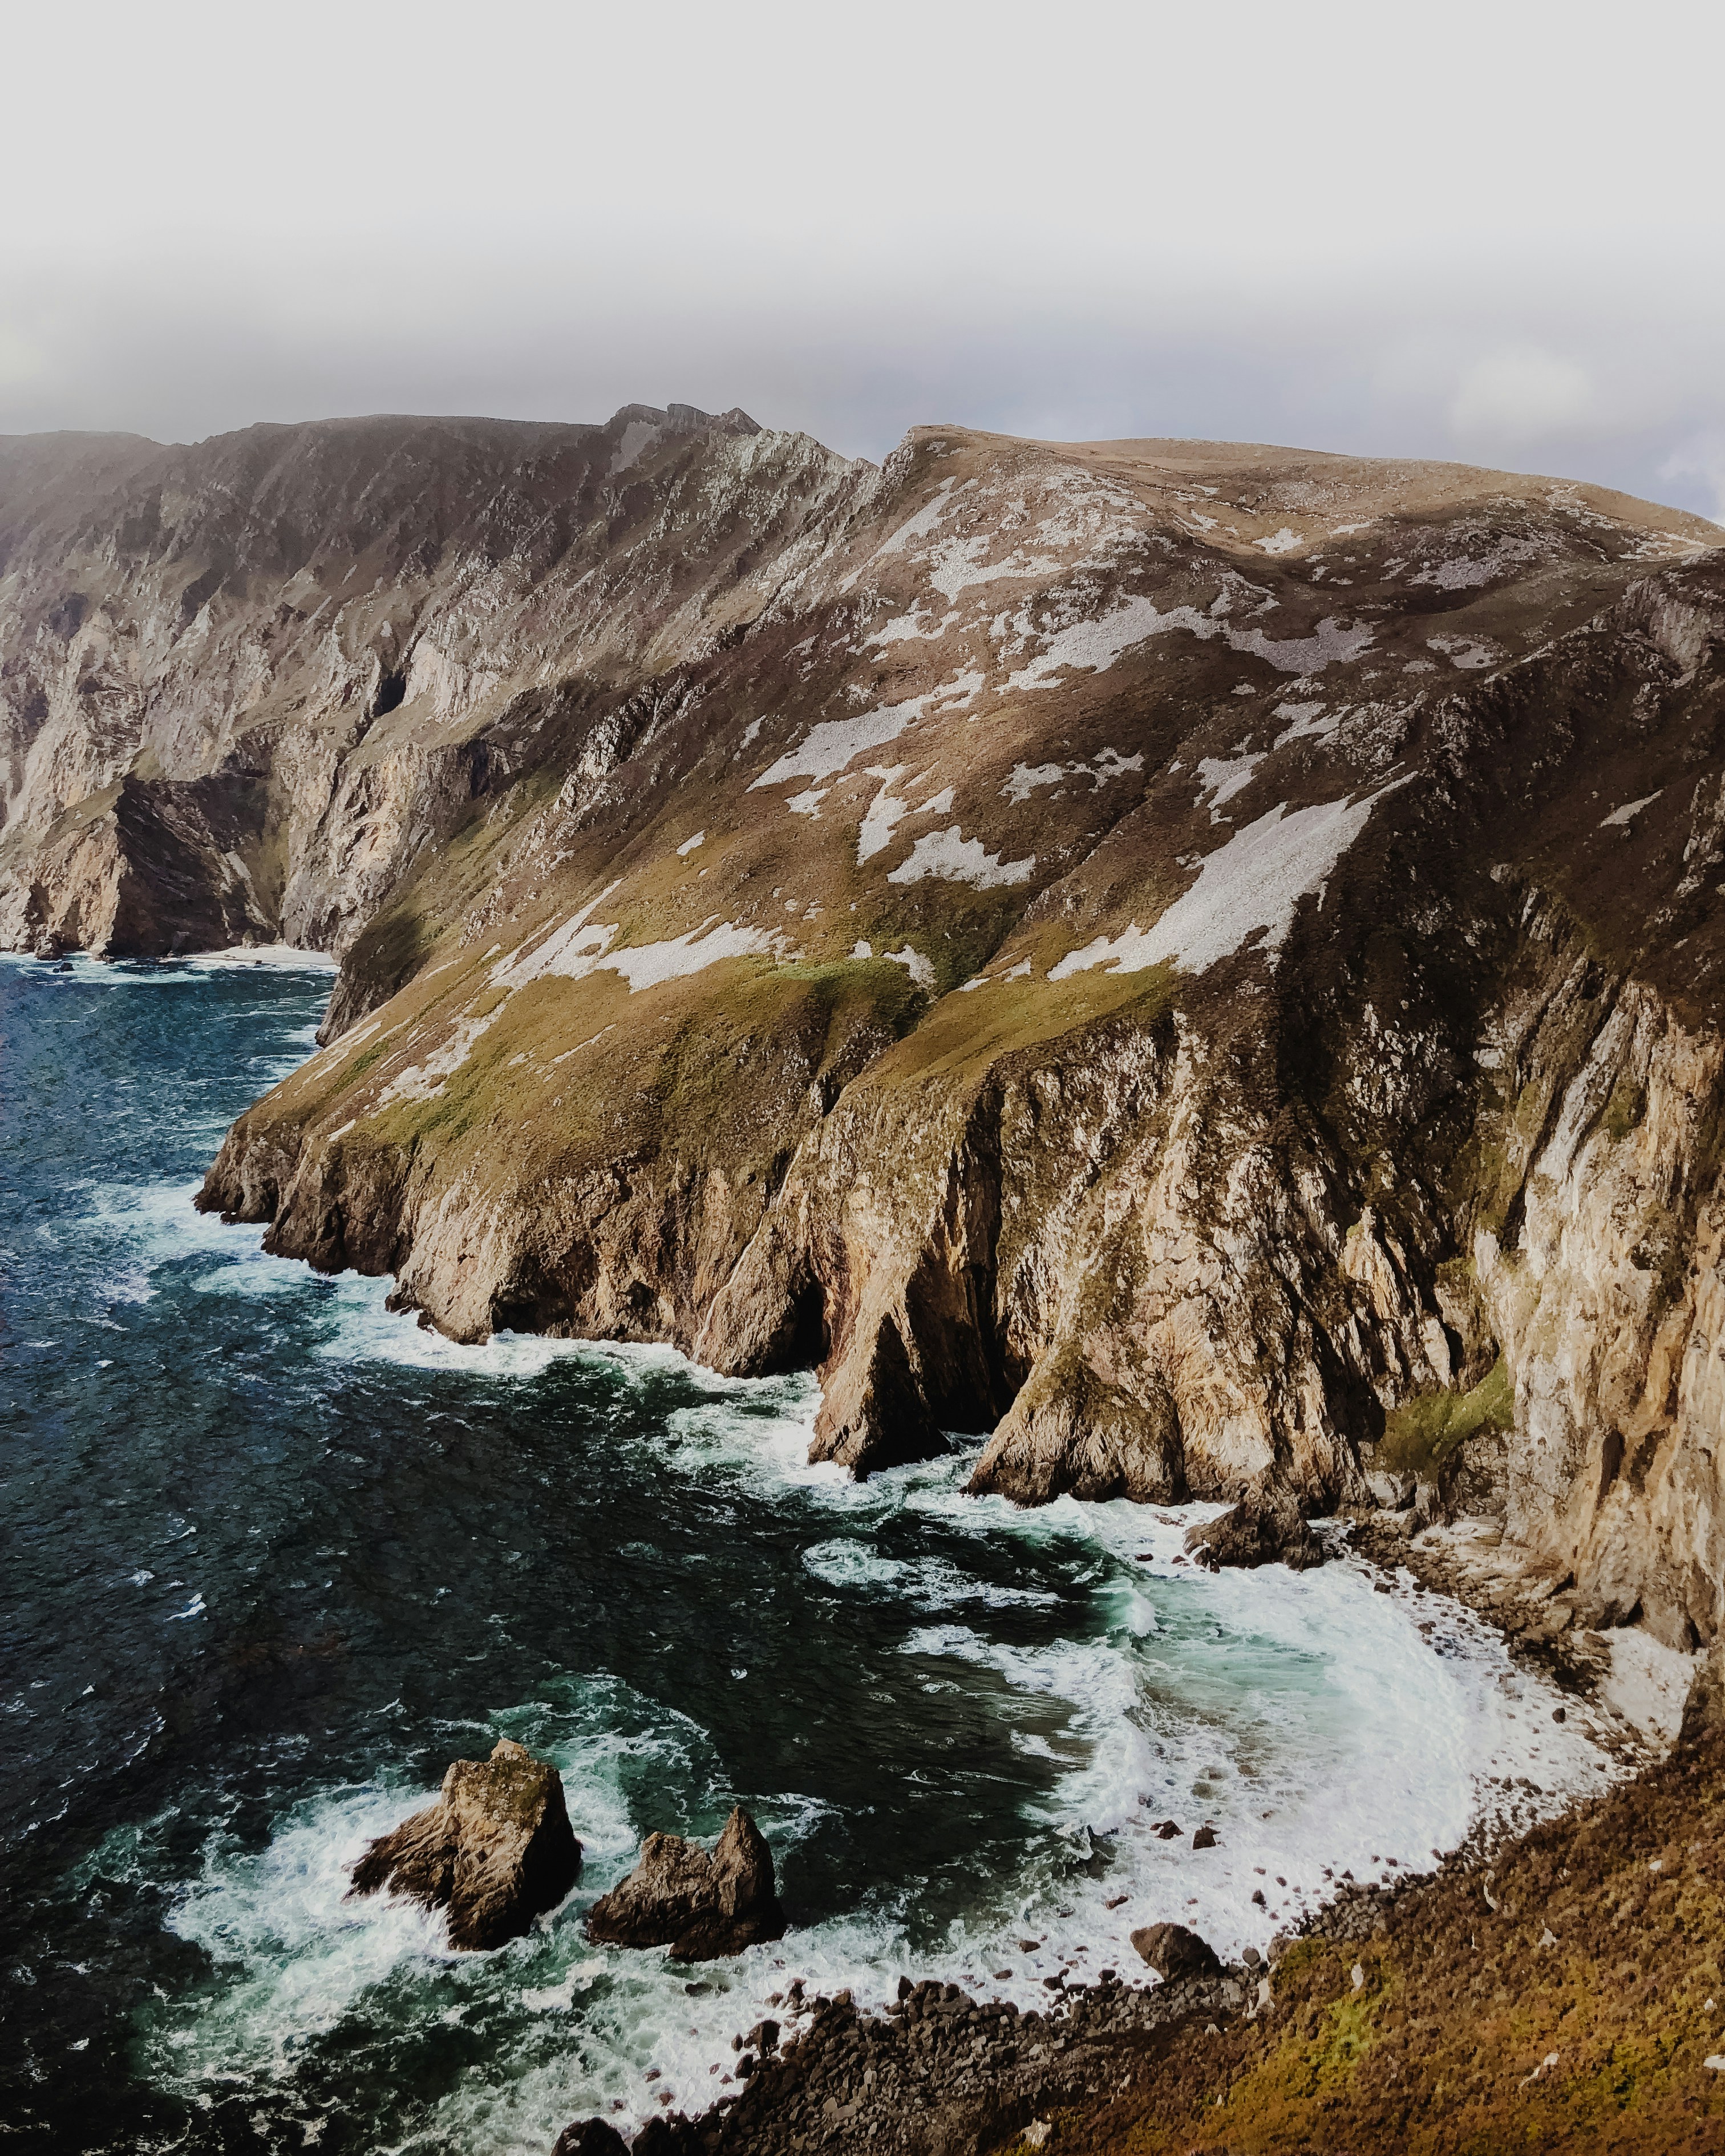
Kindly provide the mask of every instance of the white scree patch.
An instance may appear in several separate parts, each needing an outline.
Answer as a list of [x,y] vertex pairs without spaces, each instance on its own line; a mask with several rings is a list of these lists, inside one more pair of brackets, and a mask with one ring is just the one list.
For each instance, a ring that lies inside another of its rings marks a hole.
[[1204,758],[1195,767],[1200,787],[1200,800],[1205,793],[1209,793],[1212,824],[1225,820],[1220,814],[1221,806],[1250,784],[1260,764],[1265,760],[1266,752],[1240,753],[1230,759]]
[[879,778],[883,783],[858,826],[857,865],[860,865],[889,844],[896,825],[909,810],[910,804],[893,793],[894,783],[910,772],[910,766],[898,765],[889,767],[868,767],[869,775]]
[[912,981],[919,987],[932,988],[935,978],[934,968],[931,961],[907,943],[900,951],[882,952],[883,957],[893,963],[905,966]]
[[988,888],[1014,886],[1027,880],[1034,870],[1035,855],[1014,862],[1004,861],[999,855],[988,855],[979,839],[965,839],[957,824],[917,839],[907,860],[888,875],[887,881],[902,886],[932,877]]
[[853,717],[817,723],[796,747],[786,752],[751,783],[752,792],[798,777],[815,781],[836,775],[860,753],[895,740],[920,716],[931,698],[923,696],[860,713]]
[[1356,657],[1373,643],[1373,631],[1364,624],[1345,627],[1336,617],[1326,618],[1307,637],[1275,639],[1259,629],[1239,630],[1214,614],[1183,603],[1163,613],[1148,598],[1134,595],[1098,620],[1076,623],[1054,634],[1043,653],[1010,676],[1001,692],[1054,686],[1053,677],[1067,666],[1106,671],[1124,652],[1154,637],[1182,629],[1206,641],[1220,634],[1232,649],[1260,657],[1279,671],[1306,676]]
[[1000,792],[1014,805],[1023,804],[1039,787],[1060,784],[1065,778],[1090,778],[1094,788],[1128,773],[1141,772],[1144,764],[1142,752],[1126,757],[1109,746],[1100,750],[1091,762],[1078,761],[1068,765],[1053,762],[1034,766],[1017,763]]
[[1400,779],[1354,803],[1344,798],[1291,811],[1281,803],[1233,835],[1224,845],[1204,858],[1196,881],[1146,931],[1133,923],[1117,937],[1100,937],[1057,963],[1048,977],[1055,981],[1100,965],[1116,973],[1141,971],[1168,961],[1194,974],[1238,951],[1261,932],[1260,949],[1273,955],[1286,938],[1299,901],[1322,891],[1340,858],[1363,831],[1373,808]]

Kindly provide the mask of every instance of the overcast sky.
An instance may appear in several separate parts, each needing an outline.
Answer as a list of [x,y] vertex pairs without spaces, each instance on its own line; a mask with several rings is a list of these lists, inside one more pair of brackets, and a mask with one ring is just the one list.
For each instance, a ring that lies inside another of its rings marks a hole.
[[0,430],[113,427],[184,440],[253,422],[388,409],[598,420],[627,400],[731,407],[876,458],[919,420],[1064,438],[1182,434],[1447,457],[1590,478],[1725,518],[1725,178],[1720,151],[1725,11],[1717,0],[1448,0],[968,3],[565,5],[150,0],[62,9],[8,6],[0,151]]

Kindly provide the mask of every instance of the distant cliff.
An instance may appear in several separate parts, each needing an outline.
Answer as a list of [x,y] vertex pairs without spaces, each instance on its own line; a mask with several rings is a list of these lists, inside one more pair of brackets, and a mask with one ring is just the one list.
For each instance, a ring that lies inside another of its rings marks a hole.
[[0,676],[8,787],[0,922],[13,947],[145,952],[277,934],[343,955],[324,1051],[235,1126],[205,1193],[314,1264],[394,1273],[398,1299],[462,1337],[508,1326],[675,1342],[732,1372],[817,1364],[825,1390],[816,1450],[863,1471],[985,1431],[978,1488],[1172,1498],[1287,1486],[1308,1511],[1404,1494],[1500,1512],[1530,1560],[1572,1575],[1580,1622],[1642,1615],[1674,1644],[1713,1635],[1725,1614],[1725,563],[1713,526],[1589,487],[1455,468],[1177,442],[1058,446],[919,429],[879,471],[743,418],[629,407],[603,429],[393,419],[256,429],[187,449],[66,436],[0,444]]

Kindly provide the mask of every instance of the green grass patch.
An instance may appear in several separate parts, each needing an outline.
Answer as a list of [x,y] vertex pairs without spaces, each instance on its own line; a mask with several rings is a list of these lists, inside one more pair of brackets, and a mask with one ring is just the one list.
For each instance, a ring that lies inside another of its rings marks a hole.
[[1617,1081],[1602,1116],[1603,1126],[1614,1142],[1620,1142],[1640,1125],[1645,1113],[1645,1090],[1626,1075]]
[[993,982],[976,991],[945,998],[886,1060],[880,1074],[884,1082],[939,1078],[952,1080],[988,1070],[1004,1055],[1050,1044],[1091,1023],[1132,1009],[1139,1023],[1152,1024],[1173,1003],[1173,970],[1163,966],[1142,973],[1115,976],[1096,969],[1060,983],[1031,979]]
[[388,1050],[391,1042],[386,1038],[379,1038],[362,1050],[342,1071],[340,1081],[341,1087],[352,1084],[362,1078],[382,1058]]
[[1426,1478],[1460,1445],[1484,1429],[1507,1433],[1513,1425],[1513,1391],[1506,1360],[1501,1354],[1486,1377],[1466,1394],[1449,1389],[1421,1394],[1394,1410],[1389,1417],[1376,1463],[1394,1472],[1413,1473]]

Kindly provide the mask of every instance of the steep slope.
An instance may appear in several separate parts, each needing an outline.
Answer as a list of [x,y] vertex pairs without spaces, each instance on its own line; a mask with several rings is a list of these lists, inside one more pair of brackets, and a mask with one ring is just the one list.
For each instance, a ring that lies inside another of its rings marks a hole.
[[[978,1488],[1175,1498],[1287,1486],[1310,1510],[1410,1488],[1502,1511],[1530,1561],[1571,1575],[1578,1622],[1641,1614],[1675,1644],[1718,1626],[1725,1514],[1714,1456],[1724,1414],[1719,872],[1725,848],[1725,566],[1711,526],[1594,489],[1462,470],[1173,442],[1060,447],[922,429],[877,472],[743,423],[633,413],[601,430],[541,429],[504,480],[485,423],[367,422],[369,464],[261,568],[301,470],[352,445],[315,429],[203,516],[246,538],[246,577],[200,601],[219,665],[138,596],[206,567],[188,538],[122,558],[93,516],[7,576],[46,619],[50,558],[116,561],[100,618],[159,624],[138,740],[163,771],[101,764],[64,680],[20,764],[15,942],[66,918],[53,769],[133,789],[234,779],[249,742],[268,805],[251,886],[270,925],[346,953],[324,1052],[241,1121],[211,1173],[205,1202],[270,1224],[272,1248],[397,1276],[397,1299],[462,1337],[511,1326],[675,1342],[732,1372],[817,1363],[825,1391],[815,1449],[862,1471],[986,1431]],[[312,601],[242,719],[281,573]]]
[[590,696],[645,680],[752,618],[773,588],[750,573],[758,555],[780,564],[805,522],[853,469],[803,437],[762,434],[747,416],[627,407],[603,428],[469,420],[371,419],[253,429],[181,450],[121,438],[17,438],[0,443],[0,753],[5,766],[6,828],[0,846],[0,940],[142,956],[256,935],[343,950],[424,849],[439,841],[499,774],[481,740],[493,720],[531,687],[580,679]]

